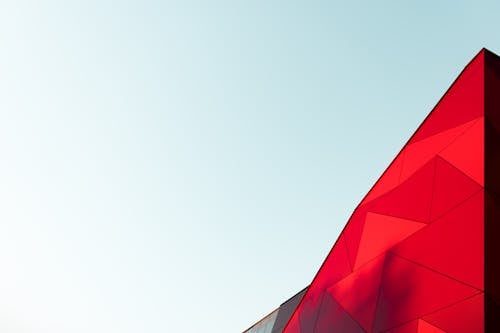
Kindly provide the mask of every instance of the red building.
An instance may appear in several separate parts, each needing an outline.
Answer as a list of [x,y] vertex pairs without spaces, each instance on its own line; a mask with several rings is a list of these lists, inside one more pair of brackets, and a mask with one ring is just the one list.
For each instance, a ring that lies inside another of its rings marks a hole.
[[500,332],[500,58],[484,48],[470,62],[357,207],[307,290],[303,292],[293,311],[288,310],[285,328],[274,326],[281,310],[277,310],[273,325],[267,330],[247,330],[251,332],[320,333],[363,333],[367,332],[418,333],[444,332],[461,333]]

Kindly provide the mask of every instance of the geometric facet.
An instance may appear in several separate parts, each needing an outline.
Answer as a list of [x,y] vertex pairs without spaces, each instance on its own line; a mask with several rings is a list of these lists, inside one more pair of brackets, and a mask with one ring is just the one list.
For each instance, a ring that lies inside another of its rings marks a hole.
[[420,319],[419,321],[418,319],[418,328],[417,333],[447,333],[437,327],[432,325],[425,321]]
[[391,216],[374,213],[369,212],[366,216],[366,220],[357,255],[356,262],[354,266],[355,270],[368,261],[384,252],[410,235],[427,225],[427,224],[399,218]]

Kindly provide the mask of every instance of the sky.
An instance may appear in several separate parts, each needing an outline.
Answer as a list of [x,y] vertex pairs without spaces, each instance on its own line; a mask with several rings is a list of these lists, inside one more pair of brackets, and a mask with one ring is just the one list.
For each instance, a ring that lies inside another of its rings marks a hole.
[[241,332],[309,284],[358,203],[467,63],[483,47],[500,53],[499,1],[342,2],[338,1],[206,1],[102,0],[96,1],[0,0],[0,332],[13,333]]

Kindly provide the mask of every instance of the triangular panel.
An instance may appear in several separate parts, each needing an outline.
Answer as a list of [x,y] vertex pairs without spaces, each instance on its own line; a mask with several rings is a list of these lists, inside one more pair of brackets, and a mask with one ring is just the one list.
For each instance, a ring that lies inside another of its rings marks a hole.
[[446,332],[439,328],[435,326],[430,324],[427,322],[423,320],[418,320],[418,328],[417,333],[446,333]]
[[[443,215],[481,189],[482,187],[477,183],[450,163],[438,157],[436,160],[436,174],[433,192],[433,196],[431,208],[431,222]],[[482,160],[475,161],[482,166]]]
[[395,217],[371,212],[367,214],[364,228],[354,268],[355,270],[371,259],[383,253],[410,235],[427,225],[427,224]]

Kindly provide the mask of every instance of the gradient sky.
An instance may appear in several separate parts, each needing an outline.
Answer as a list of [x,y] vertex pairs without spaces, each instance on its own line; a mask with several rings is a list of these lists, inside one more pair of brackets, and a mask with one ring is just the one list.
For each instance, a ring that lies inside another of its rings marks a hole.
[[354,208],[469,60],[483,47],[500,53],[500,1],[337,2],[333,1],[107,1],[83,1],[3,0],[0,5],[0,332],[12,333],[241,332],[310,282]]

